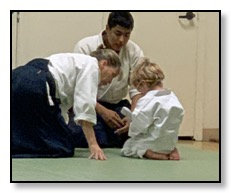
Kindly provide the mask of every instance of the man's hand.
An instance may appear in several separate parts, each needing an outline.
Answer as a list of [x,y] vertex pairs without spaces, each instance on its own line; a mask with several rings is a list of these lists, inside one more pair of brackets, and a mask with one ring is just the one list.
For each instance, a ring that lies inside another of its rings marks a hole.
[[114,111],[108,109],[101,105],[102,104],[97,103],[96,108],[97,113],[101,115],[101,116],[104,120],[108,126],[115,129],[115,128],[119,128],[123,126],[124,126],[124,122],[123,121],[118,114]]
[[125,125],[122,127],[117,129],[114,133],[119,135],[124,133],[128,132],[130,123],[129,120],[128,122],[126,116],[123,120],[123,121]]
[[114,111],[107,109],[106,109],[103,114],[102,117],[107,124],[112,128],[121,128],[119,127],[124,126],[124,123],[118,114]]

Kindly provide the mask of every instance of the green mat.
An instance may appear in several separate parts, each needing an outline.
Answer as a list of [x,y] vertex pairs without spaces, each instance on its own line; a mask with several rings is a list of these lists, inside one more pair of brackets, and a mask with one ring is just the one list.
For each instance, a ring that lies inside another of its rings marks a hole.
[[36,158],[30,159],[12,159],[12,168],[11,172],[12,182],[20,182],[35,181],[39,182],[56,181],[114,181],[168,181],[214,181],[218,182],[220,173],[219,168],[219,153],[217,152],[201,150],[195,148],[187,147],[181,144],[180,143],[177,147],[181,155],[181,161],[160,161],[122,157],[120,154],[120,149],[109,148],[104,150],[107,157],[107,161],[99,161],[87,159],[89,155],[88,149],[76,149],[75,156],[71,158],[54,158],[50,159],[44,158],[40,159]]

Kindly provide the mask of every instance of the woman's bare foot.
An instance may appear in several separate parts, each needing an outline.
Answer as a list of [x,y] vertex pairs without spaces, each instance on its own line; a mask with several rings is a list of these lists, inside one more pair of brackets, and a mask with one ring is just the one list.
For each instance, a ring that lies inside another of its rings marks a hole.
[[180,155],[177,149],[178,148],[174,148],[174,149],[169,155],[169,160],[180,160]]
[[169,158],[169,154],[166,154],[154,152],[151,150],[149,149],[145,152],[144,157],[145,157],[149,159],[158,160],[168,160]]

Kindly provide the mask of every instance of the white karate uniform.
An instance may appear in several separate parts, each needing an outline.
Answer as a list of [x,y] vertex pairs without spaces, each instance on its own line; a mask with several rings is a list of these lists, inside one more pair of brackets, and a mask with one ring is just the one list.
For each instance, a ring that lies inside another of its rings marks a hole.
[[55,81],[56,85],[56,97],[60,99],[61,101],[60,107],[62,111],[62,114],[66,120],[67,118],[67,112],[73,105],[73,108],[75,115],[74,119],[77,124],[79,120],[84,120],[96,124],[96,114],[95,110],[97,93],[98,85],[100,81],[99,73],[100,73],[97,59],[86,55],[73,53],[62,53],[53,55],[47,58],[50,62],[48,67]]
[[178,134],[179,128],[183,118],[184,110],[182,106],[173,92],[168,90],[152,90],[139,100],[135,109],[132,113],[132,121],[130,125],[129,132],[130,138],[125,143],[121,151],[122,155],[126,156],[143,158],[143,156],[148,148],[155,152],[164,153],[169,153],[173,150],[176,145],[178,138]]
[[[120,75],[113,79],[112,83],[108,85],[104,86],[100,86],[98,89],[98,100],[115,104],[122,100],[123,98],[127,96],[129,80],[130,73],[136,65],[137,65],[140,58],[143,57],[143,53],[139,46],[130,40],[129,40],[126,45],[120,50],[119,57],[121,61],[122,65],[121,68],[122,73]],[[74,49],[74,52],[78,53],[82,53],[88,55],[97,49],[99,45],[103,44],[104,46],[102,35],[103,31],[98,35],[84,38],[77,43]],[[136,89],[132,88],[131,87],[129,93],[131,98],[137,94],[139,94],[139,93]]]

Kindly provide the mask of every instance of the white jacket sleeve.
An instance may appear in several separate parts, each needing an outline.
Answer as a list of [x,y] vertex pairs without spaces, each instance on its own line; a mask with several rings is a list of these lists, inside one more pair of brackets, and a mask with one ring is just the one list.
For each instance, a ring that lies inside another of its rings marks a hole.
[[75,118],[74,119],[77,124],[81,120],[89,121],[90,122],[94,124],[96,124],[96,114],[95,110],[97,93],[98,83],[98,78],[99,74],[98,69],[98,63],[97,65],[93,65],[89,64],[84,68],[80,71],[76,79],[76,82],[74,94],[74,104],[73,109],[75,114]]
[[[131,74],[134,68],[138,65],[139,65],[139,64],[141,60],[144,56],[143,52],[140,47],[136,45],[137,46],[134,46],[133,54],[132,59],[130,66],[130,73],[128,74]],[[129,91],[129,95],[131,99],[136,95],[141,93],[137,90],[137,89],[132,86],[130,86]],[[129,78],[130,80],[130,75]]]
[[132,114],[132,122],[131,122],[128,135],[131,137],[137,136],[138,135],[142,133],[146,133],[148,128],[152,123],[152,118],[148,117],[144,112],[140,111],[137,109],[136,108]]
[[86,44],[85,46],[81,44],[83,43],[81,41],[77,43],[74,48],[74,53],[78,53],[82,54],[89,55],[91,51],[87,49],[87,48]]
[[98,46],[100,45],[100,41],[98,37],[96,36],[92,36],[94,37],[87,37],[81,40],[75,45],[74,49],[74,53],[79,53],[87,55],[90,55],[90,53],[96,50],[97,50]]

